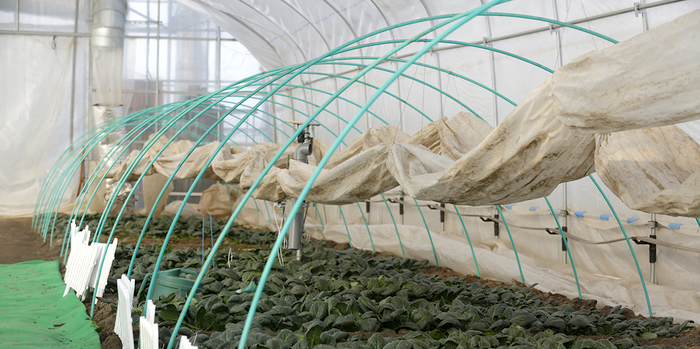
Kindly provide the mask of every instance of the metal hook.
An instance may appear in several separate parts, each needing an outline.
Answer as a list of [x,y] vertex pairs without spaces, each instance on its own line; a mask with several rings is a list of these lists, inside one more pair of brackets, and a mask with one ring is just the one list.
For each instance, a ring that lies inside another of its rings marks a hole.
[[56,36],[54,35],[52,40],[52,44],[51,46],[53,50],[56,50]]

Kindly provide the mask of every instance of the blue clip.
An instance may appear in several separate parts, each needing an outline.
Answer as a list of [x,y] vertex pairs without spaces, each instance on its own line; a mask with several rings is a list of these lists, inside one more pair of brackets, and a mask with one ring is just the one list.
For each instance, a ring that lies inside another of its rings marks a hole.
[[680,229],[680,228],[682,224],[683,223],[670,223],[669,226],[670,228],[675,229]]
[[505,205],[505,208],[510,210],[511,209],[514,207],[514,204],[508,204],[510,205]]
[[575,213],[575,217],[576,216],[580,218],[584,218],[585,211],[576,211]]
[[539,208],[535,206],[532,206],[528,208],[530,209],[528,210],[533,211],[535,211]]
[[628,224],[629,224],[633,223],[639,220],[639,218],[629,218],[626,220]]
[[600,215],[600,220],[609,221],[610,215]]

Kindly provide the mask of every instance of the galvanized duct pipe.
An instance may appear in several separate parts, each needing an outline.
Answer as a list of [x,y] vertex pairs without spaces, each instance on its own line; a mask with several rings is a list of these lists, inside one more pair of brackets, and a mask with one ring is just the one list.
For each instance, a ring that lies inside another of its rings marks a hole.
[[[122,102],[123,66],[123,53],[125,26],[125,19],[127,11],[127,5],[126,0],[94,0],[92,4],[92,23],[90,44],[93,73],[92,85],[94,89],[93,102],[91,113],[91,126],[118,119],[124,115]],[[115,145],[115,143],[125,135],[125,129],[118,128],[102,140],[92,155],[90,165],[106,156]],[[104,189],[105,202],[112,194],[113,180],[108,180]],[[119,196],[125,196],[132,188],[126,187],[120,191]],[[120,160],[115,158],[109,160],[109,163]],[[87,166],[91,169],[95,166]]]

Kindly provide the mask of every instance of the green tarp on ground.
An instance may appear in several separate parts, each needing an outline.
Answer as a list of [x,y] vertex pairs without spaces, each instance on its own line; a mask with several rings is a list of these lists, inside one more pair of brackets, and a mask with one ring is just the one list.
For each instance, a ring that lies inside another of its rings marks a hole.
[[65,286],[58,269],[59,265],[58,261],[31,261],[8,265],[0,265],[0,347],[13,348],[63,348],[100,349],[99,336],[87,314],[85,307],[72,290],[69,294],[63,297]]

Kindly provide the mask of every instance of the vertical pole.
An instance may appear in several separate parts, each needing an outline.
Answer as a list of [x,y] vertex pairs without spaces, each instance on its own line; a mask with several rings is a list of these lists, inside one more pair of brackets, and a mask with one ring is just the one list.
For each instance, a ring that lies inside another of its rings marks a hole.
[[[156,45],[156,73],[155,80],[156,78],[155,85],[155,105],[161,105],[160,96],[160,79],[159,75],[160,69],[160,38],[161,16],[161,0],[158,0],[157,5],[157,22]],[[154,132],[158,132],[157,125],[154,126]]]
[[497,219],[493,221],[494,227],[494,235],[496,238],[500,238],[500,228],[499,224],[496,220],[497,220],[502,217],[502,213],[499,217],[499,212],[501,211],[498,205],[496,205],[496,213],[494,214],[494,218]]
[[[78,38],[79,37],[75,36],[73,46],[72,74],[71,87],[70,117],[69,136],[69,144],[71,144],[71,148],[74,141],[74,119],[75,102],[76,64],[77,56],[76,58],[77,50]],[[79,0],[75,0],[74,30],[77,35],[78,22]]]
[[442,227],[443,231],[446,231],[446,216],[445,205],[444,203],[440,203],[440,209],[441,207],[440,214],[440,222],[442,223]]
[[[493,51],[489,51],[489,57],[490,69],[492,84],[491,88],[495,91],[497,91],[496,80],[495,63],[495,59]],[[492,103],[493,105],[494,127],[499,124],[498,107],[498,96],[494,94]],[[487,45],[487,39],[492,37],[491,25],[490,24],[490,19],[488,16],[484,16],[486,23],[487,37],[483,41],[483,45]],[[486,0],[481,0],[481,4],[485,4]]]
[[[88,40],[88,97],[88,112],[87,129],[91,130],[94,125],[93,120],[93,107],[92,109],[93,101],[93,58],[92,60],[93,47],[92,40]],[[87,157],[88,165],[84,172],[86,174],[91,172],[90,163],[93,159],[92,151]],[[92,23],[92,1],[87,1],[88,7],[88,14],[90,14],[90,23]],[[87,211],[88,207],[86,205],[85,210]],[[87,175],[84,175],[84,179],[86,179]],[[95,192],[97,189],[95,187]]]
[[643,32],[645,32],[649,30],[648,20],[646,11],[644,10],[638,10],[638,5],[641,4],[646,4],[646,0],[640,0],[640,2],[635,4],[635,16],[638,16],[638,13],[641,13],[642,18]]
[[[271,113],[271,114],[275,116],[276,117],[272,119],[273,127],[273,141],[278,144],[278,129],[277,124],[278,120],[276,119],[280,117],[280,115],[278,115],[276,106],[275,102],[275,98],[274,94],[271,98],[272,102],[270,103]],[[320,219],[320,214],[319,217]]]
[[[656,285],[657,281],[656,274],[655,265],[657,258],[657,248],[656,244],[649,244],[649,252],[650,274],[650,282]],[[656,221],[656,214],[651,214],[651,222],[649,222],[650,227],[651,231],[650,234],[650,238],[655,239],[657,238],[657,227],[658,225]]]
[[[217,43],[216,48],[217,60],[216,58],[217,66],[217,91],[221,89],[221,28],[217,26]],[[223,128],[224,124],[222,121],[217,127],[220,134],[223,134]],[[219,108],[217,108],[217,118],[221,119],[221,113]]]
[[[567,182],[562,184],[563,214],[563,231],[568,231],[568,186]],[[560,29],[555,29],[554,31],[556,42],[558,58],[557,62],[559,67],[563,66],[563,58],[561,38],[561,34]],[[556,0],[552,0],[552,3],[554,15],[554,19],[558,21],[559,20],[557,2]],[[565,263],[567,263],[567,256],[569,257],[567,251],[564,251],[563,258]],[[564,236],[562,239],[563,248],[568,248]]]

